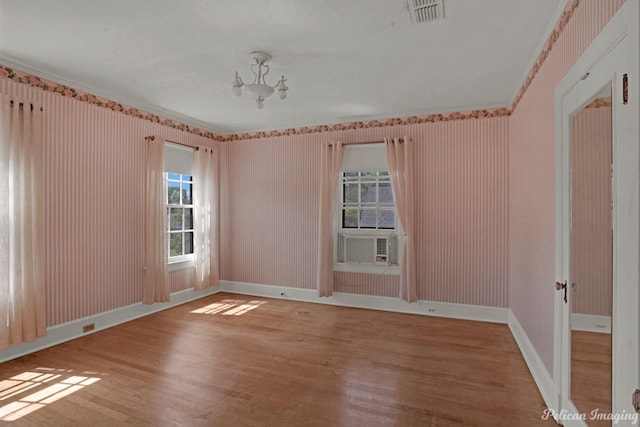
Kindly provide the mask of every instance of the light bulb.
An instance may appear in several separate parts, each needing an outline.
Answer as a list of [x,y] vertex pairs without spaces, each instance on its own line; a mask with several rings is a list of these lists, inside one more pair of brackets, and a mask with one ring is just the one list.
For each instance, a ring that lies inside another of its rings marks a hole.
[[285,84],[286,78],[285,80],[284,75],[283,75],[278,83],[277,87],[278,91],[278,96],[279,94],[280,99],[284,100],[287,96],[287,92],[288,88]]
[[241,88],[243,85],[243,83],[237,71],[236,70],[235,77],[232,91],[235,96],[238,97],[240,96],[242,92]]

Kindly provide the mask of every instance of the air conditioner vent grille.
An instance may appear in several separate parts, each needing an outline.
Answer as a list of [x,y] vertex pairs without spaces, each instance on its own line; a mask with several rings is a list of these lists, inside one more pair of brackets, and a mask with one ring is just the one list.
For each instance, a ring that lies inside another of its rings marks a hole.
[[413,23],[424,23],[439,20],[444,18],[444,13],[443,0],[408,0],[408,4],[409,10]]
[[386,238],[377,238],[376,241],[377,250],[376,253],[378,255],[387,255],[388,243],[388,242]]

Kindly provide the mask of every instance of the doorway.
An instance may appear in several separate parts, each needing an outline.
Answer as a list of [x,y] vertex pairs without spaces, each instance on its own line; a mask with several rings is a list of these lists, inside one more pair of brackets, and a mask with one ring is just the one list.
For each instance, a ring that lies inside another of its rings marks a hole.
[[571,233],[570,251],[571,255],[571,303],[568,307],[570,311],[571,384],[571,398],[580,414],[588,414],[588,425],[594,427],[611,426],[610,420],[598,418],[612,413],[611,401],[612,337],[611,327],[613,286],[613,215],[612,182],[613,169],[612,154],[612,110],[611,85],[609,81],[584,107],[572,116],[570,133]]
[[564,415],[558,421],[567,426],[632,425],[636,413],[631,397],[639,384],[639,321],[640,199],[638,190],[640,182],[640,134],[638,128],[638,71],[639,67],[638,0],[628,0],[558,86],[556,94],[556,276],[554,370],[554,383],[559,393],[556,414]]

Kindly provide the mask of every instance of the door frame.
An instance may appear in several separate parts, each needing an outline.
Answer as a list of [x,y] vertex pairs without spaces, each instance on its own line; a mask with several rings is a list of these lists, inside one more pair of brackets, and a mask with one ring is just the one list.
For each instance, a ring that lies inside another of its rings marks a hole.
[[[639,98],[640,40],[638,25],[640,14],[639,0],[627,0],[592,44],[557,86],[555,98],[556,128],[556,189],[555,208],[556,214],[555,273],[556,281],[570,283],[571,242],[570,157],[570,116],[582,108],[596,91],[610,81],[612,85],[613,205],[613,248],[614,256],[613,271],[612,362],[612,414],[633,413],[631,398],[633,391],[640,386],[640,353],[639,346],[640,318],[639,314],[640,298],[640,272],[638,266],[640,259],[640,168]],[[555,412],[556,420],[567,426],[585,426],[583,421],[571,419],[571,414],[579,414],[570,398],[571,364],[570,326],[571,286],[567,286],[568,303],[564,302],[562,292],[557,292],[554,299],[554,384],[558,393]],[[622,93],[622,74],[628,74],[629,102],[623,106]],[[570,415],[562,420],[563,412]]]

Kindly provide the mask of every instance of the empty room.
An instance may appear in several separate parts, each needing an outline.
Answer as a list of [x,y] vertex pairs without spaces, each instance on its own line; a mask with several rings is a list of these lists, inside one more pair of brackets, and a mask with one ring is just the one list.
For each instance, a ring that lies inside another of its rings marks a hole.
[[634,426],[640,417],[640,0],[351,0],[302,1],[0,0],[0,319],[0,423],[19,426],[535,426]]

